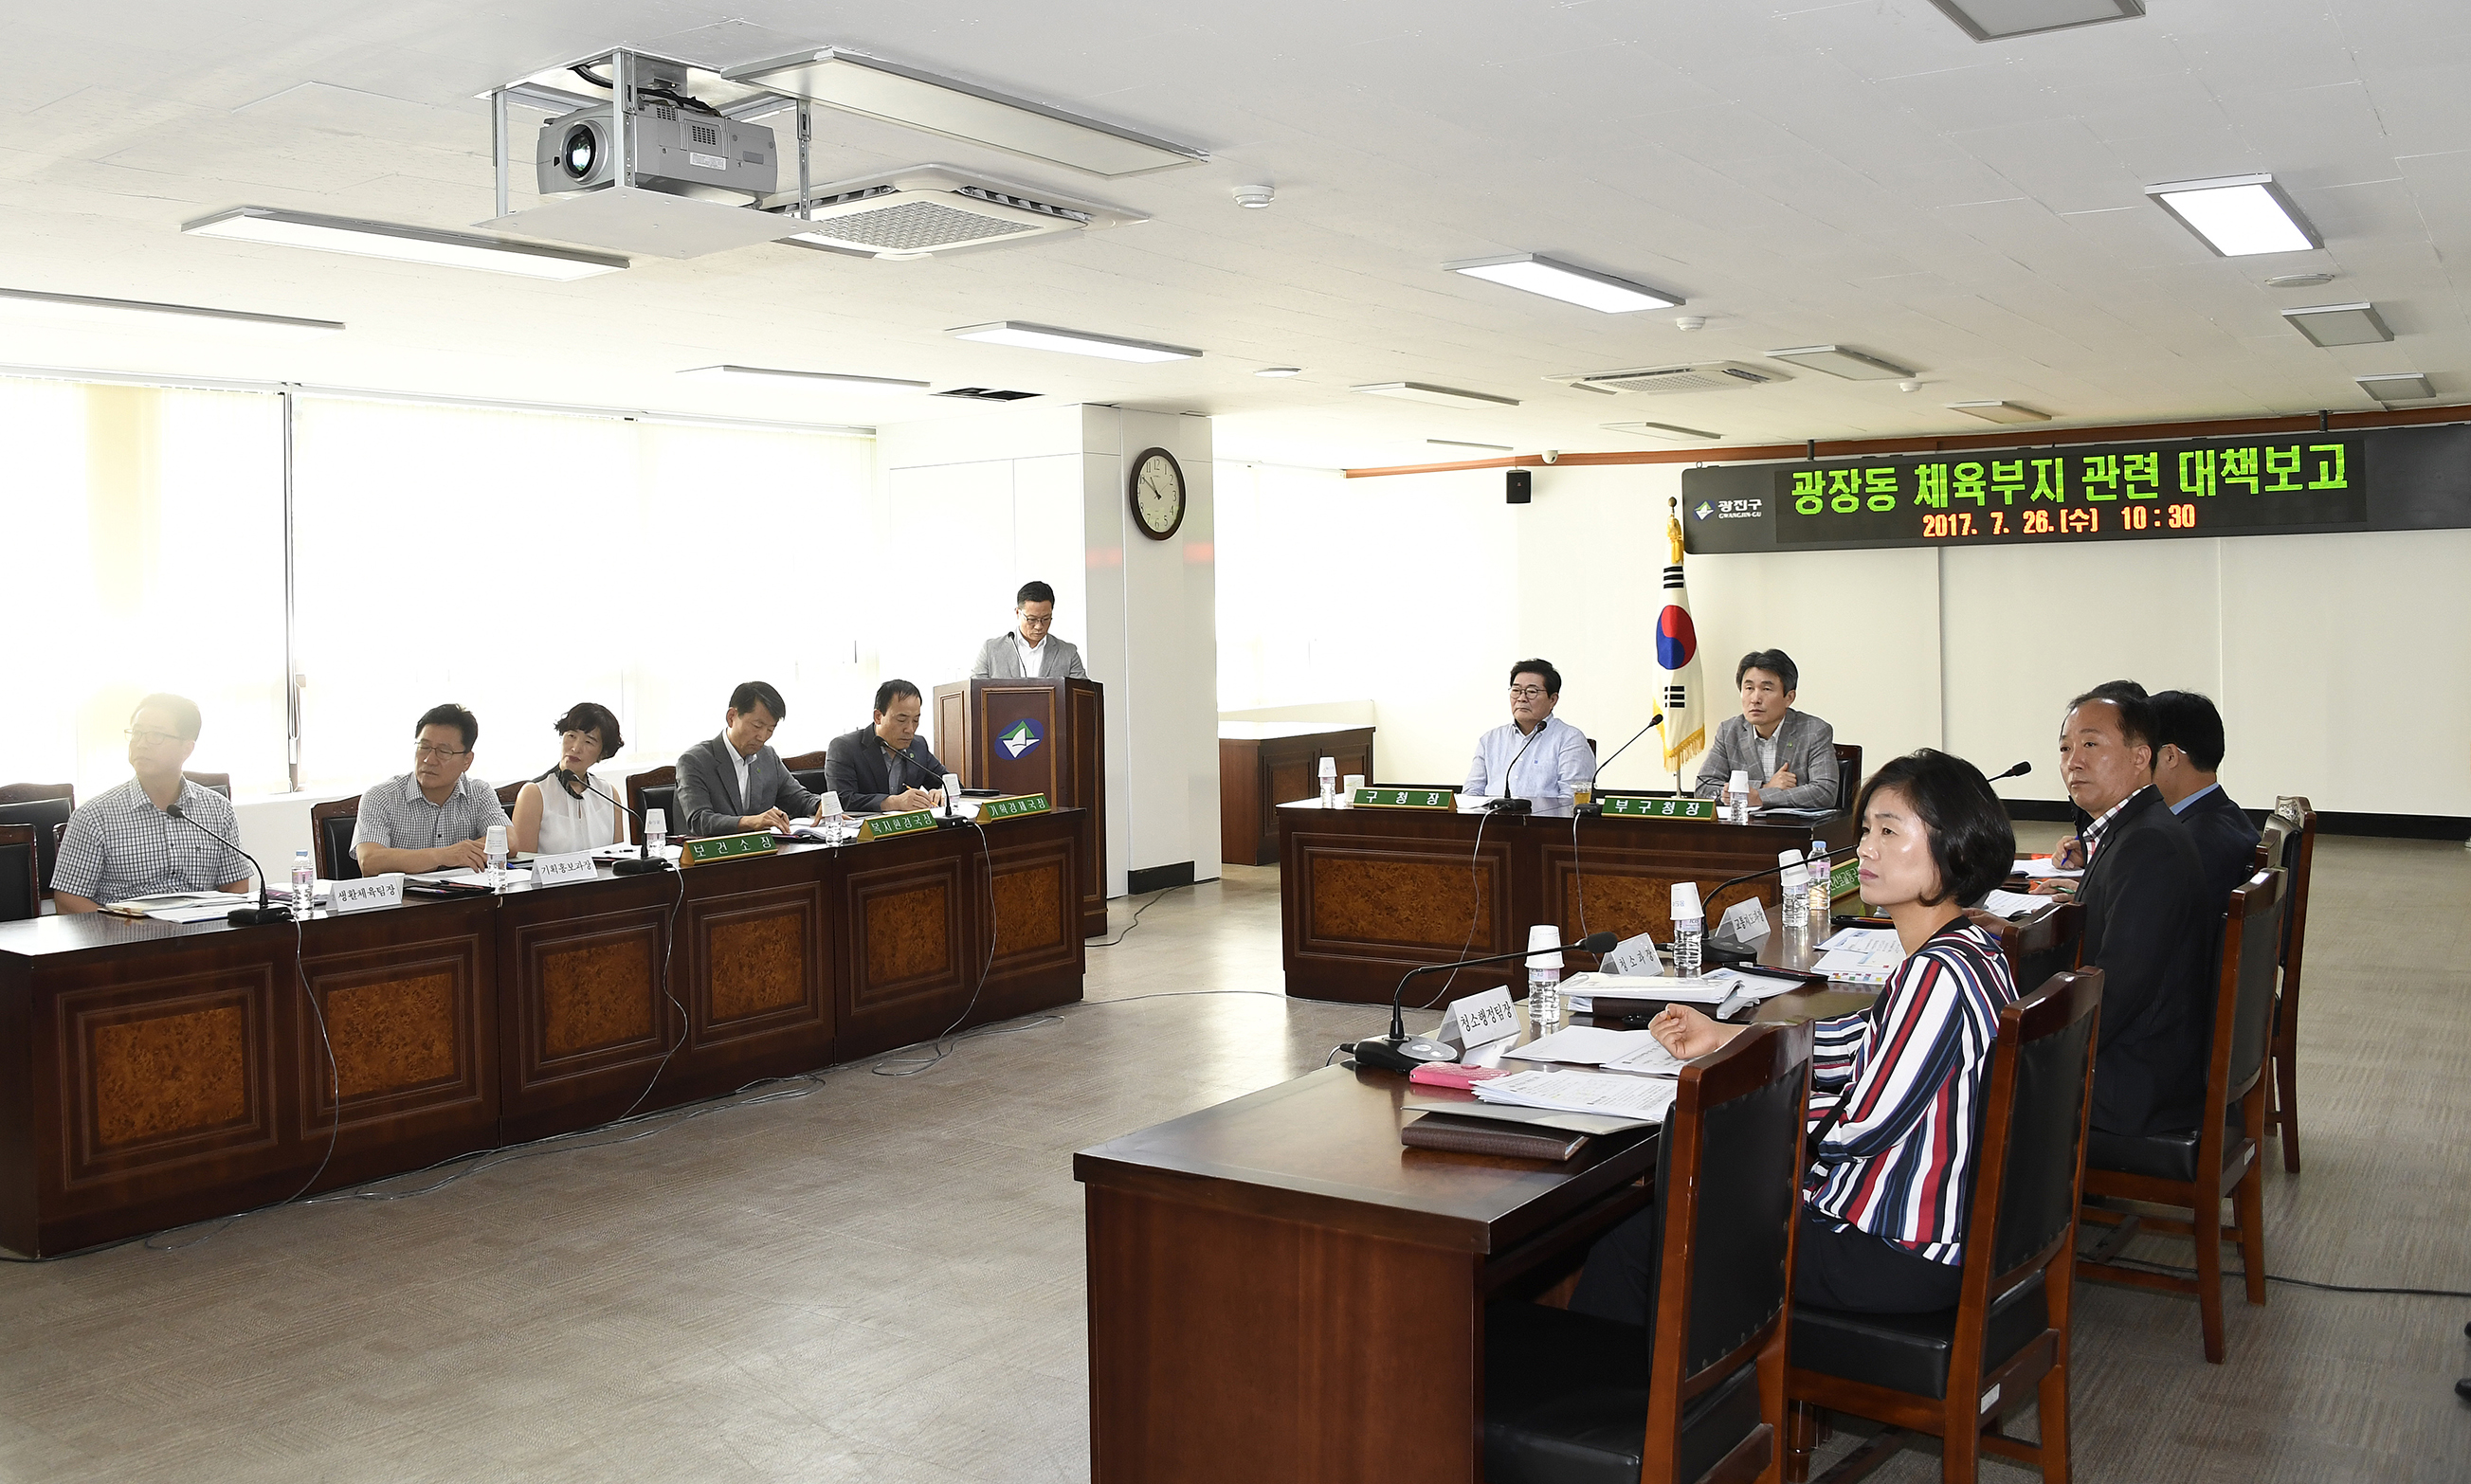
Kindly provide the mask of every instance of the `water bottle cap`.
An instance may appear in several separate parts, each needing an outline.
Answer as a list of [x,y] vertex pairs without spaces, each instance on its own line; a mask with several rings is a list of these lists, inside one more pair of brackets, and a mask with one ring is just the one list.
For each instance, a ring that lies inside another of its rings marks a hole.
[[1817,861],[1827,855],[1827,843],[1823,839],[1814,838],[1811,845],[1809,860]]

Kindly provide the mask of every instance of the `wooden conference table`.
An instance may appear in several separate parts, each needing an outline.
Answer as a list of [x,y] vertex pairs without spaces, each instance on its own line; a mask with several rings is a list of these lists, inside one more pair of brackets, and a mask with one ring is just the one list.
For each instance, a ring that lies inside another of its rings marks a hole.
[[[593,1126],[627,1111],[663,1108],[906,1045],[946,1030],[1080,1000],[1085,963],[1076,878],[1080,811],[1060,812],[970,828],[831,848],[812,844],[676,872],[531,888],[246,929],[88,915],[0,923],[0,1246],[50,1255],[291,1196],[334,1147],[318,1188],[354,1184],[474,1150]],[[300,992],[304,979],[325,1018],[336,1068]]]
[[[1704,891],[1733,876],[1777,865],[1780,850],[1808,850],[1815,836],[1837,847],[1853,843],[1848,817],[1732,826],[1706,819],[1603,815],[1574,819],[1567,804],[1523,815],[1321,807],[1316,799],[1279,807],[1283,969],[1289,996],[1386,1004],[1401,975],[1413,967],[1514,951],[1524,944],[1530,924],[1557,924],[1566,944],[1597,930],[1670,939],[1670,891],[1676,882],[1696,881]],[[1710,930],[1726,906],[1754,897],[1772,907],[1779,898],[1777,879],[1772,876],[1733,888],[1704,904]],[[1461,970],[1451,980],[1450,1000],[1511,981],[1520,963]]]
[[[1486,1303],[1537,1292],[1575,1267],[1596,1237],[1647,1204],[1657,1152],[1656,1131],[1598,1141],[1568,1165],[1407,1148],[1399,1142],[1405,1097],[1470,1101],[1470,1095],[1410,1085],[1402,1074],[1332,1067],[1076,1153],[1075,1177],[1085,1185],[1094,1480],[1098,1484],[1369,1484],[1481,1482]],[[1829,984],[1766,1000],[1754,1019],[1787,1022],[1854,1013],[1874,1002],[1875,991]],[[1770,931],[1761,961],[1807,969],[1819,933]],[[2009,934],[2021,954],[2053,951],[2048,911]],[[1364,1032],[1378,1033],[1379,1012],[1368,1012]]]

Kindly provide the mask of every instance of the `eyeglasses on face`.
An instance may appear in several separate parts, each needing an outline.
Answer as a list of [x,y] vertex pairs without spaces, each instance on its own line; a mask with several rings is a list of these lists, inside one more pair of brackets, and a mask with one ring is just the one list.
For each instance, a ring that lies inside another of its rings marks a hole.
[[176,734],[149,728],[129,727],[124,734],[130,742],[150,746],[172,743],[183,740]]
[[422,760],[432,760],[465,756],[469,754],[469,749],[455,749],[436,746],[425,743],[418,743],[415,748],[415,757]]
[[1509,693],[1512,698],[1532,700],[1543,696],[1546,693],[1543,688],[1536,686],[1511,686]]

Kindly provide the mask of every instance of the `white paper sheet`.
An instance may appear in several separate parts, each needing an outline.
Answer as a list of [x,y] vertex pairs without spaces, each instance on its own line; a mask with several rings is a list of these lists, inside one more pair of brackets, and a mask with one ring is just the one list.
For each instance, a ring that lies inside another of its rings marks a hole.
[[2014,861],[2014,873],[2030,880],[2056,879],[2080,879],[2085,873],[2082,870],[2063,870],[2056,868],[2049,858],[2018,859]]
[[2030,915],[2054,903],[2056,899],[2048,896],[2010,892],[1993,888],[1981,903],[1983,908],[1997,916],[2012,919]]
[[1588,1066],[1610,1066],[1624,1071],[1653,1075],[1677,1075],[1683,1064],[1648,1031],[1626,1031],[1576,1026],[1559,1030],[1505,1053],[1511,1059]]
[[1677,1095],[1677,1083],[1670,1078],[1563,1071],[1533,1071],[1479,1082],[1472,1088],[1479,1101],[1661,1120]]

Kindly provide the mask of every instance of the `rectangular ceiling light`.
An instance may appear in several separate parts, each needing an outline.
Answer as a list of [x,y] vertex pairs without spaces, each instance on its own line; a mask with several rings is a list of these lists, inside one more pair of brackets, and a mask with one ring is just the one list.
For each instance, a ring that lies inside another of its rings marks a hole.
[[1443,438],[1427,438],[1427,444],[1438,446],[1483,450],[1496,452],[1514,452],[1514,446]]
[[2220,256],[2239,256],[2309,250],[2323,246],[2321,237],[2269,173],[2159,184],[2146,188],[2146,194],[2175,216]]
[[1668,440],[1719,440],[1724,436],[1720,433],[1655,422],[1636,421],[1609,423],[1600,425],[1606,430]]
[[1915,375],[1912,370],[1858,351],[1836,345],[1818,345],[1765,351],[1766,357],[1847,379],[1865,380],[1901,380]]
[[788,381],[802,384],[815,390],[874,395],[910,394],[927,390],[930,382],[845,374],[724,365],[683,369],[681,375],[762,381]]
[[2371,303],[2362,303],[2296,308],[2280,311],[2292,326],[2320,347],[2391,342],[2395,335]]
[[962,339],[992,343],[1093,356],[1130,362],[1151,363],[1202,357],[1200,350],[1012,320],[953,328],[947,333]]
[[1446,263],[1445,270],[1607,313],[1622,313],[1677,306],[1685,302],[1683,297],[1532,254],[1518,254]]
[[1104,177],[1120,177],[1208,161],[1208,153],[1086,119],[1037,104],[849,51],[826,47],[731,69],[725,77],[888,123],[999,149]]
[[2430,399],[2435,395],[2434,387],[2423,373],[2400,373],[2365,376],[2354,378],[2362,389],[2382,402]]
[[2139,16],[2145,13],[2144,0],[1931,0],[1936,7],[1979,42],[2019,36]]
[[194,235],[297,247],[433,265],[475,269],[567,282],[629,268],[626,258],[512,242],[489,237],[258,207],[241,207],[184,224],[181,231]]
[[0,315],[14,320],[40,320],[149,329],[186,329],[286,341],[318,338],[343,331],[344,323],[181,305],[0,289]]
[[1452,407],[1472,408],[1516,407],[1521,405],[1515,399],[1410,381],[1353,386],[1352,391]]
[[2021,405],[2000,400],[1982,400],[1944,404],[1948,410],[1960,412],[1988,421],[2010,424],[2051,420],[2051,414]]

